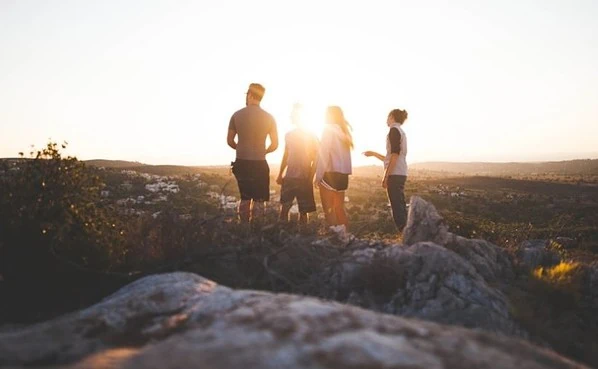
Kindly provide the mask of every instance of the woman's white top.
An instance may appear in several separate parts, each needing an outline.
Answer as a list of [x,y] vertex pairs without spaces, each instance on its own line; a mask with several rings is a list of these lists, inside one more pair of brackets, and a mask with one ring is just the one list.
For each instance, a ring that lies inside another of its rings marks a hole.
[[345,134],[341,128],[335,124],[326,124],[322,134],[320,145],[314,182],[317,183],[321,182],[325,172],[335,172],[345,174],[352,174],[352,169],[351,152],[350,148],[347,144]]
[[389,175],[400,175],[407,176],[408,167],[406,162],[407,148],[407,137],[400,124],[396,123],[390,125],[390,129],[386,139],[386,156],[384,162],[384,169],[389,168],[388,167],[392,153],[391,151],[390,134],[390,130],[395,129],[399,130],[400,136],[400,149],[399,156],[394,167],[389,169],[388,172]]

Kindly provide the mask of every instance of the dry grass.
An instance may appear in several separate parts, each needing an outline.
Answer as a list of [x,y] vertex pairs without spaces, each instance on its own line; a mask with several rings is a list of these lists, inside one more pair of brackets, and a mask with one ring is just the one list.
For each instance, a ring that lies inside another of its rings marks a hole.
[[587,277],[587,265],[572,261],[564,261],[552,267],[538,268],[532,272],[527,279],[523,277],[510,287],[508,292],[511,302],[512,314],[517,320],[531,335],[532,340],[542,344],[547,343],[558,352],[564,355],[592,365],[598,365],[598,352],[595,350],[598,344],[593,327],[597,326],[598,320],[592,305],[588,300],[589,288]]

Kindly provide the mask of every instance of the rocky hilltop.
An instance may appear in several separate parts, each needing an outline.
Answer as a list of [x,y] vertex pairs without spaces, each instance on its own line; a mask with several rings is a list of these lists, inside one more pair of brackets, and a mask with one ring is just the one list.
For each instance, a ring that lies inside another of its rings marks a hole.
[[[408,224],[401,244],[392,245],[357,239],[347,244],[335,239],[294,238],[294,243],[303,242],[314,248],[336,248],[341,256],[336,262],[327,264],[313,273],[310,293],[323,299],[228,288],[192,273],[181,272],[148,276],[126,286],[94,306],[50,321],[26,327],[0,330],[0,367],[75,368],[454,368],[579,368],[583,367],[555,353],[546,344],[542,349],[526,341],[530,334],[512,314],[513,306],[506,291],[519,271],[557,264],[560,257],[543,242],[528,242],[512,253],[483,240],[466,239],[450,233],[445,222],[432,205],[417,197],[411,199]],[[588,291],[583,291],[590,309],[598,307],[595,285],[598,281],[596,268],[586,270]],[[285,258],[282,250],[264,266],[274,275],[279,275]]]

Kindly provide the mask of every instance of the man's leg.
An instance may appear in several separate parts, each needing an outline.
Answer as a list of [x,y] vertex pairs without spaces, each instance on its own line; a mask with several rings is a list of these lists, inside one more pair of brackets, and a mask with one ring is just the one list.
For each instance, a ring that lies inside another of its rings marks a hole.
[[289,212],[292,206],[292,203],[282,203],[281,206],[279,218],[280,221],[287,222],[289,221]]
[[299,215],[299,224],[304,225],[306,225],[308,222],[308,213],[301,212]]
[[293,180],[288,178],[284,178],[281,188],[280,196],[281,206],[279,218],[280,221],[287,222],[289,221],[289,212],[292,206],[294,199],[295,195],[295,191],[294,184]]
[[251,200],[241,200],[239,204],[238,212],[239,218],[242,223],[249,223],[250,219]]
[[254,223],[259,220],[263,219],[264,213],[265,202],[263,201],[254,200],[252,201],[251,212],[251,222]]
[[314,188],[311,179],[307,179],[303,180],[298,184],[298,189],[296,195],[299,213],[299,225],[306,225],[309,220],[309,212],[316,212],[316,206],[314,196]]
[[251,223],[254,223],[263,221],[265,210],[265,202],[269,201],[270,193],[270,179],[269,166],[265,160],[260,162],[259,161],[255,163],[254,171],[252,174],[252,188],[251,190],[253,199],[251,209]]

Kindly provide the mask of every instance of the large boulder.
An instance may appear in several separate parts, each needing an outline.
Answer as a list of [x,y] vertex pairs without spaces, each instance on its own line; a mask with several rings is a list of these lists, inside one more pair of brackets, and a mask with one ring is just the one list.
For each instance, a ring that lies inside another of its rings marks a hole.
[[501,283],[512,280],[515,276],[513,269],[512,262],[505,250],[485,240],[479,239],[470,239],[449,233],[449,240],[444,246],[448,249],[453,251],[469,262],[484,279],[488,282],[495,283],[499,282]]
[[399,245],[382,248],[370,248],[353,251],[351,255],[319,277],[321,289],[321,296],[369,309],[392,314],[429,320],[440,323],[464,326],[512,336],[527,337],[526,333],[515,322],[510,313],[508,300],[503,293],[489,284],[472,264],[453,251],[430,242],[421,242],[408,247]]
[[516,339],[387,315],[339,304],[305,297],[229,289],[196,275],[187,273],[175,273],[147,277],[131,284],[92,307],[46,322],[23,328],[0,332],[0,367],[149,369],[190,368],[399,368],[535,368],[579,368],[583,367],[556,354]]
[[420,242],[432,242],[445,247],[455,252],[472,264],[477,271],[489,282],[506,279],[511,279],[514,275],[511,262],[505,250],[487,241],[479,239],[470,239],[458,236],[448,231],[449,227],[433,205],[417,196],[411,196],[407,225],[404,231],[403,241],[407,246]]
[[410,201],[407,224],[403,231],[403,242],[407,245],[411,245],[419,242],[430,241],[440,245],[446,244],[449,238],[448,227],[443,217],[439,215],[435,207],[418,196],[412,196]]
[[448,227],[433,205],[414,195],[411,199],[408,224],[404,233],[404,245],[364,245],[356,250],[349,252],[336,264],[317,277],[320,287],[319,296],[382,312],[434,321],[438,323],[457,325],[526,338],[528,334],[517,324],[511,314],[508,299],[497,287],[514,276],[510,259],[504,250],[484,240],[467,239],[448,232]]

